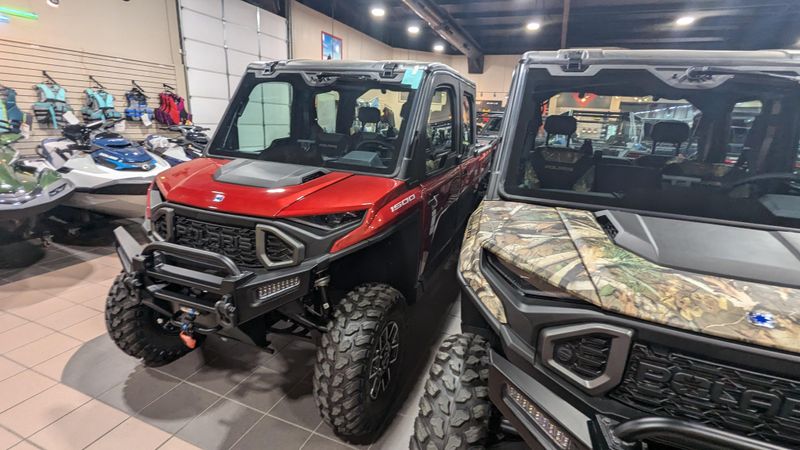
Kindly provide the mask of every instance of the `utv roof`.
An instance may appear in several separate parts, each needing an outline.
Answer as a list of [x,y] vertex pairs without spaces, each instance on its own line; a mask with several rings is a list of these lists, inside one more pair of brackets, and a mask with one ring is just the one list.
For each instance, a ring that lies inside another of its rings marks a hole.
[[800,66],[800,51],[794,50],[729,51],[677,50],[640,50],[588,48],[584,49],[569,49],[554,51],[532,51],[524,54],[521,62],[530,64],[547,65],[564,65],[569,62],[579,63],[584,66],[595,65],[643,65],[652,66],[675,65],[684,66],[688,65],[701,66],[754,66],[787,67],[797,70]]
[[319,72],[319,71],[332,72],[382,72],[392,71],[396,73],[415,66],[428,72],[440,71],[449,73],[467,83],[474,86],[474,82],[465,78],[453,68],[443,63],[407,60],[351,60],[347,61],[337,60],[296,60],[259,61],[248,64],[248,70],[279,70],[284,69],[300,71]]

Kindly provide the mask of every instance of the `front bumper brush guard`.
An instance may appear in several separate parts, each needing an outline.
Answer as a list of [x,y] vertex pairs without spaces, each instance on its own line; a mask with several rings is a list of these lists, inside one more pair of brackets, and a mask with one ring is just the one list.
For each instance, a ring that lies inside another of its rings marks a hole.
[[[220,328],[232,328],[238,324],[237,309],[231,301],[238,287],[256,275],[252,272],[242,271],[226,256],[204,250],[189,248],[166,242],[155,241],[144,245],[139,244],[122,226],[113,230],[117,243],[117,252],[125,272],[134,275],[141,275],[164,282],[148,286],[147,291],[152,297],[214,315]],[[201,302],[194,298],[165,289],[169,282],[218,295],[220,299],[212,306]],[[160,255],[180,258],[224,272],[225,277],[167,264]],[[144,302],[150,307],[167,316],[172,316],[172,313],[151,302]]]
[[618,439],[632,444],[646,440],[652,440],[685,448],[700,448],[718,450],[789,450],[782,446],[772,444],[692,422],[662,417],[645,417],[624,422],[613,427],[613,433]]

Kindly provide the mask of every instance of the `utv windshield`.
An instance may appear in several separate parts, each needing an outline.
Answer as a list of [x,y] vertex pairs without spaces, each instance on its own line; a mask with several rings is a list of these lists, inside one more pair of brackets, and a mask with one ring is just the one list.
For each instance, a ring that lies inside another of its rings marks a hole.
[[415,92],[405,85],[373,81],[364,76],[325,74],[314,77],[291,73],[268,79],[260,79],[251,74],[247,75],[233,100],[228,114],[224,117],[209,149],[209,155],[254,159],[362,172],[388,174],[394,172],[405,138],[405,123]]
[[[590,208],[619,208],[730,221],[800,228],[800,158],[798,154],[798,124],[800,120],[800,83],[766,74],[717,75],[705,78],[705,84],[690,80],[675,81],[670,85],[645,70],[602,70],[593,76],[550,76],[546,70],[534,69],[529,72],[520,101],[520,120],[507,141],[513,144],[503,189],[509,195]],[[724,76],[725,80],[714,84],[716,76]]]

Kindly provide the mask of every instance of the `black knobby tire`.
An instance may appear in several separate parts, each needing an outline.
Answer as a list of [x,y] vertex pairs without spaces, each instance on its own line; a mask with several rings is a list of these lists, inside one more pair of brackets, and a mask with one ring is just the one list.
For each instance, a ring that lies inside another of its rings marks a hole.
[[[404,344],[405,314],[405,299],[399,291],[385,284],[371,283],[359,286],[347,294],[337,307],[318,348],[313,380],[315,400],[323,418],[340,437],[355,439],[369,435],[381,426],[393,402],[400,380]],[[384,388],[370,384],[370,372],[381,363],[374,361],[380,353],[382,334],[391,335],[393,329],[397,331],[399,344],[394,362],[390,366],[389,379]]]
[[[160,366],[171,362],[183,356],[191,351],[181,340],[177,329],[169,330],[157,322],[158,314],[152,309],[143,304],[139,290],[135,286],[135,279],[132,275],[122,272],[115,280],[109,292],[106,302],[105,316],[107,329],[111,338],[122,351],[129,355],[143,360],[144,364],[148,366]],[[196,338],[199,345],[203,336],[197,334]]]
[[488,345],[486,340],[480,336],[471,334],[461,334],[448,337],[439,348],[429,374],[419,405],[419,412],[414,424],[414,432],[410,441],[410,449],[445,449],[449,450],[483,448],[487,437],[492,407],[490,403],[488,391]]

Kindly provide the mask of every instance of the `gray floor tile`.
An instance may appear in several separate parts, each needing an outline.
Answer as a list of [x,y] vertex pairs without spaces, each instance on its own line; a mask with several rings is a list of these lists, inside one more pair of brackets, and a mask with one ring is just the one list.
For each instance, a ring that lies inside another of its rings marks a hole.
[[208,362],[216,358],[217,355],[206,351],[201,347],[177,360],[169,364],[155,368],[157,370],[181,379],[186,379],[197,371]]
[[333,450],[348,449],[349,447],[339,441],[335,441],[327,438],[320,435],[314,434],[302,448],[302,450]]
[[129,414],[134,415],[139,412],[159,397],[178,385],[180,380],[152,369],[139,368],[125,381],[113,387],[98,397],[99,400]]
[[[335,434],[330,426],[323,421],[315,431],[315,435],[316,434],[329,438],[337,442],[341,443],[345,443],[342,439]],[[365,450],[369,448],[372,441],[378,439],[378,436],[369,436],[362,439],[365,442],[362,444],[351,442],[345,442],[348,446],[359,449],[363,449]]]
[[290,378],[274,370],[264,367],[259,367],[246,379],[231,391],[227,393],[226,397],[233,399],[263,412],[267,412],[271,409],[284,397],[288,394],[293,387],[299,384],[301,380]]
[[299,449],[311,434],[311,432],[271,417],[265,416],[246,434],[242,438],[233,448],[237,450],[254,450],[273,449],[288,450]]
[[242,366],[235,360],[227,358],[219,358],[205,365],[192,375],[185,381],[195,384],[212,391],[220,395],[224,395],[246,379],[255,369],[254,367]]
[[175,433],[190,421],[222,397],[202,389],[185,383],[181,384],[142,410],[137,417],[169,433]]
[[85,394],[95,397],[115,386],[126,381],[136,370],[141,365],[138,360],[123,353],[111,340],[107,335],[102,335],[84,344],[72,357],[63,370],[61,382]]
[[372,445],[371,449],[386,450],[404,449],[409,447],[409,441],[413,431],[413,426],[416,415],[410,416],[405,416],[399,415],[394,417],[380,438]]
[[320,414],[313,397],[313,386],[310,377],[290,390],[286,397],[285,397],[268,413],[271,415],[313,430],[322,422]]
[[175,435],[204,449],[228,449],[236,442],[264,415],[249,408],[229,400],[223,399],[213,405],[205,412],[193,420]]
[[299,340],[290,343],[286,346],[272,358],[263,365],[291,378],[295,378],[299,380],[308,376],[313,369],[316,353],[316,345],[311,342]]

